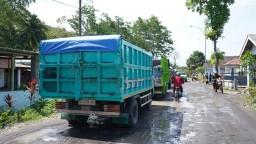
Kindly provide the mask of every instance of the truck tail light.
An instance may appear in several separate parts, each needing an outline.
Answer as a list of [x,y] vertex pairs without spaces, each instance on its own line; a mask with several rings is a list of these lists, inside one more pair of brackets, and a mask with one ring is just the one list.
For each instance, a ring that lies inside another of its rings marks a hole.
[[107,112],[119,112],[120,106],[118,105],[104,105],[104,111]]
[[55,104],[55,108],[58,109],[68,109],[69,108],[69,104],[66,102],[56,102]]

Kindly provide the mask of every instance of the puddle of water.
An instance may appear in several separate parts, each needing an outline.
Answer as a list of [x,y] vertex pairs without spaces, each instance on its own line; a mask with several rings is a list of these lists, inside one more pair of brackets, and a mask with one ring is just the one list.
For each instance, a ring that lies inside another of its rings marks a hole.
[[51,141],[57,141],[57,138],[49,137],[44,137],[43,140],[44,141],[48,142]]

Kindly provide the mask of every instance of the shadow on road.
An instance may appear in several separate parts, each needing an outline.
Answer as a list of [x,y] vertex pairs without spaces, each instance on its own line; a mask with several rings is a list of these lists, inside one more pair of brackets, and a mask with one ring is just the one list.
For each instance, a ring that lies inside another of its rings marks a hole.
[[144,109],[140,111],[139,120],[137,125],[133,128],[129,128],[123,125],[111,124],[103,125],[91,128],[85,126],[71,127],[68,129],[57,134],[60,136],[77,138],[86,140],[101,141],[119,142],[138,143],[142,144],[143,143],[147,144],[150,143],[175,143],[179,142],[180,138],[183,120],[183,113],[176,111],[176,107],[153,105],[151,109],[149,110]]

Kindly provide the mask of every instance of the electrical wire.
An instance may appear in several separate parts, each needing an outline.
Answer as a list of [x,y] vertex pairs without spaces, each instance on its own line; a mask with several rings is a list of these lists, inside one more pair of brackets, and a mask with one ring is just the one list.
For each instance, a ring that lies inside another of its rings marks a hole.
[[79,8],[65,3],[55,0],[53,0],[53,1],[67,6],[79,9]]

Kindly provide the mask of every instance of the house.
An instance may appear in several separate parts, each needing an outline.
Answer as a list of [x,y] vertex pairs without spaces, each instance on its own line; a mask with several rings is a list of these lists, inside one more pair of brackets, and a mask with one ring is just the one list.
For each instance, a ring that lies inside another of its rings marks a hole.
[[[27,82],[31,80],[31,64],[30,60],[15,60],[14,78],[14,83],[15,81],[14,88],[15,89],[19,89],[22,85],[27,84]],[[0,57],[0,91],[4,91],[7,90],[10,85],[8,84],[10,81],[11,75],[10,60],[5,58],[6,59],[4,59]]]
[[[219,67],[218,68],[218,72],[221,74],[226,74],[231,73],[232,68],[234,71],[234,73],[236,73],[240,72],[241,62],[239,59],[239,56],[224,56],[224,59],[220,61]],[[207,62],[206,65],[204,65],[206,68],[206,72],[209,73],[213,73],[215,70],[214,64],[213,66],[210,62]]]
[[38,79],[39,68],[38,55],[40,53],[29,50],[23,50],[4,47],[0,47],[0,90],[5,90],[3,91],[9,90],[13,91],[19,89],[20,86],[24,84],[29,80],[32,78],[34,78]]
[[[239,74],[240,70],[241,72],[241,65],[242,63],[238,56],[224,56],[224,59],[220,61],[220,64],[218,68],[219,72],[219,73],[224,75],[224,79],[225,83],[232,83],[234,79],[238,80],[240,86],[246,86],[247,84],[247,80],[246,76],[240,75]],[[215,67],[211,63],[207,63],[206,66],[206,72],[207,72],[209,76],[209,74],[214,72],[215,71]],[[232,70],[234,73],[234,75],[232,75]]]
[[[239,58],[241,59],[242,55],[248,50],[251,51],[254,56],[256,56],[256,34],[248,34],[245,41],[241,51],[240,54]],[[248,84],[247,82],[247,87],[249,87],[249,81],[253,80],[251,79],[253,78],[249,76],[249,73],[247,73],[247,78]]]

